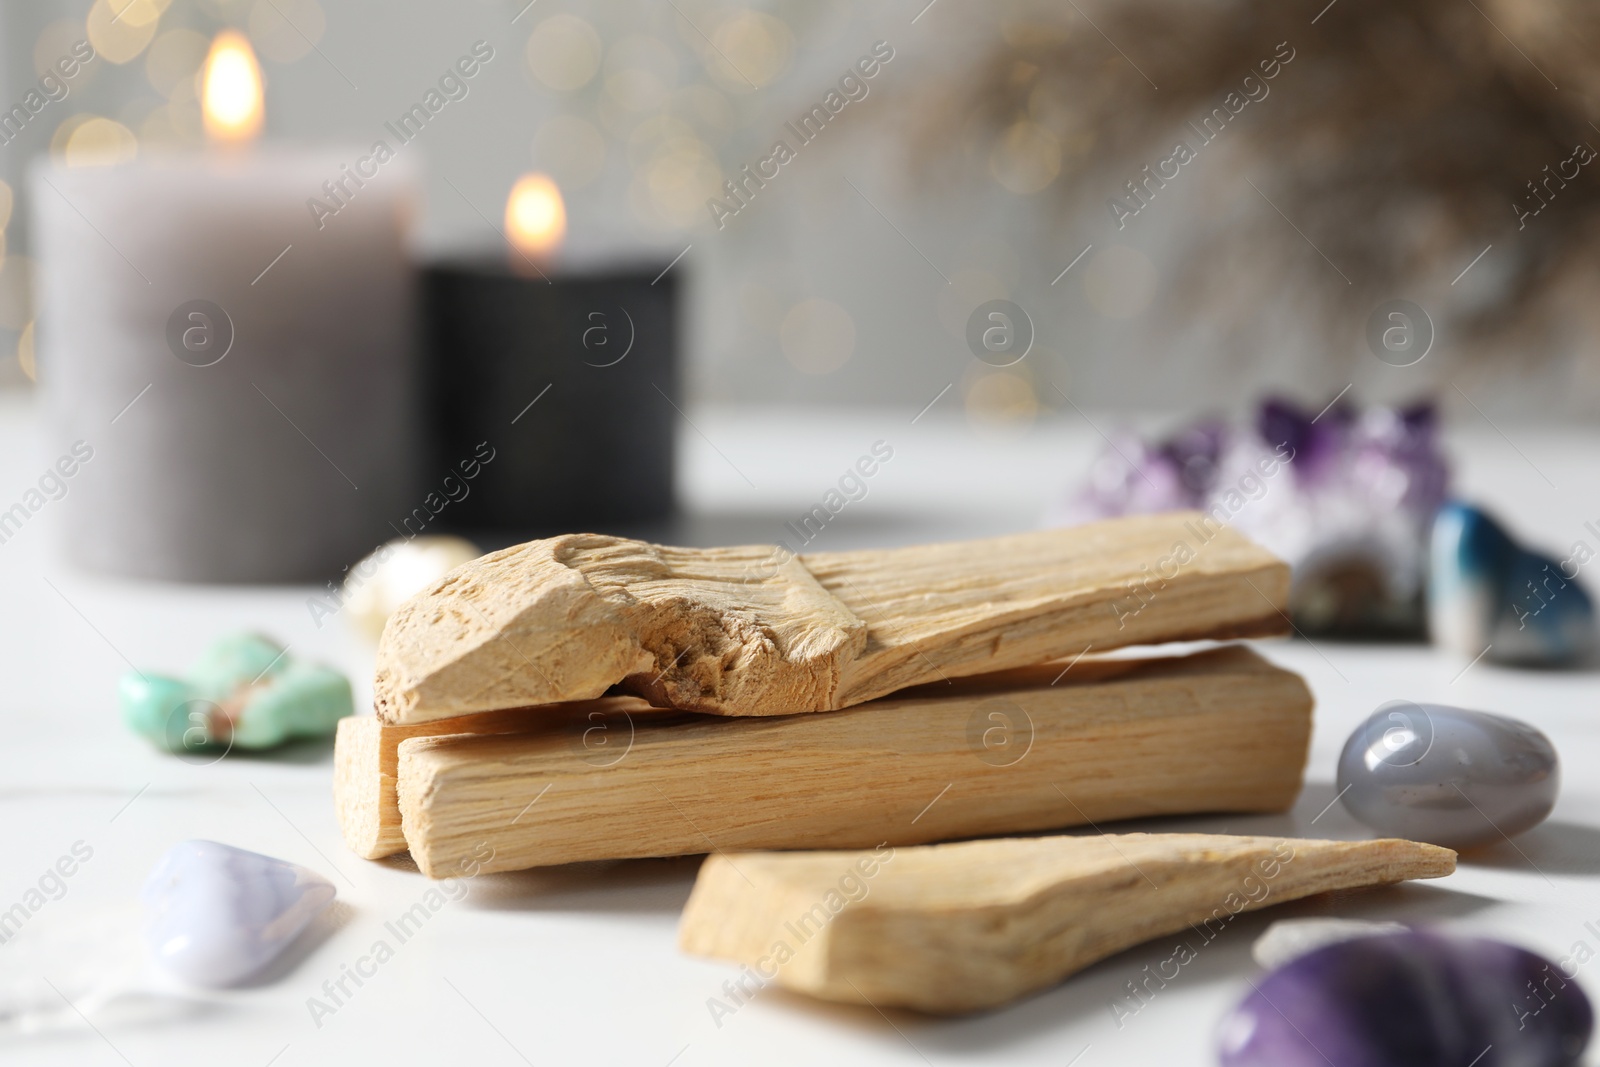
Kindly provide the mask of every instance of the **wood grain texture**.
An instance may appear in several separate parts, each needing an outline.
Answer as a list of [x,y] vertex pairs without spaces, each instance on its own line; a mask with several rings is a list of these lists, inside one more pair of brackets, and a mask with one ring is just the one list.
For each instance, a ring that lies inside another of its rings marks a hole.
[[894,845],[1054,828],[1152,814],[1286,810],[1299,791],[1310,733],[1311,696],[1302,680],[1240,646],[1180,657],[1083,661],[1063,675],[1059,663],[931,686],[835,713],[774,718],[727,718],[680,713],[671,721],[622,716],[607,725],[612,746],[600,760],[578,743],[572,725],[540,724],[515,735],[417,738],[400,741],[398,795],[404,837],[422,872],[443,877],[490,846],[495,858],[482,869],[507,870],[585,860],[689,854],[721,849],[866,847],[886,840]]
[[[338,721],[335,743],[333,788],[336,813],[346,845],[362,858],[375,859],[405,851],[407,847],[401,828],[396,786],[399,742],[406,739],[457,734],[487,735],[516,732],[528,728],[528,709],[511,709],[405,725],[385,723],[373,716],[351,716]],[[645,717],[656,711],[637,697],[616,697],[572,704],[557,714],[563,723],[581,719],[592,727],[591,714],[607,715],[623,711]]]
[[660,706],[725,715],[782,715],[843,708],[916,684],[1033,664],[1083,651],[1189,639],[1287,633],[1288,567],[1268,552],[1200,513],[1183,511],[963,543],[797,556],[771,545],[696,550],[583,533],[527,543],[472,561],[410,600],[390,620],[379,643],[375,707],[385,722],[408,723],[483,711],[597,698],[617,685]]
[[686,952],[740,962],[761,979],[823,999],[948,1014],[993,1008],[1049,986],[1107,956],[1160,935],[1176,933],[1195,956],[1241,912],[1328,891],[1451,874],[1456,853],[1436,846],[1392,839],[1350,842],[1192,834],[1123,834],[1004,839],[863,852],[741,853],[708,856],[680,920],[680,945]]

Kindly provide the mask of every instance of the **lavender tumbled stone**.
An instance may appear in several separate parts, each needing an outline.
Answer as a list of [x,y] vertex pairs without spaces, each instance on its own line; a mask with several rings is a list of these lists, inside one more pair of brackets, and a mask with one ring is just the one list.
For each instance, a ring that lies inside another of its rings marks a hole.
[[1528,724],[1507,717],[1443,705],[1395,701],[1377,710],[1350,736],[1339,759],[1337,780],[1342,803],[1358,820],[1384,835],[1431,843],[1459,850],[1494,843],[1532,828],[1549,816],[1559,792],[1559,761],[1553,745],[1544,734]]
[[1529,1067],[1566,1067],[1575,1064],[1588,1042],[1593,1024],[1592,1006],[1582,990],[1553,963],[1521,948],[1488,939],[1463,938],[1427,932],[1408,932],[1368,937],[1334,944],[1295,959],[1254,984],[1252,992],[1224,1020],[1218,1033],[1222,1067]]
[[235,984],[260,971],[276,958],[335,897],[333,884],[315,872],[291,863],[212,841],[192,840],[179,843],[166,853],[151,872],[141,894],[146,913],[145,939],[159,964],[182,980],[197,986],[218,987]]

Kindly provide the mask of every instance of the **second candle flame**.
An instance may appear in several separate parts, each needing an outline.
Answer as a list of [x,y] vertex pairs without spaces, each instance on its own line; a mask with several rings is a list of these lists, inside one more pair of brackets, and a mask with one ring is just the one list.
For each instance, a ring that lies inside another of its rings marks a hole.
[[506,233],[515,249],[522,254],[535,259],[548,258],[560,245],[566,232],[566,213],[559,189],[552,179],[540,172],[523,175],[515,184],[508,198],[505,213]]

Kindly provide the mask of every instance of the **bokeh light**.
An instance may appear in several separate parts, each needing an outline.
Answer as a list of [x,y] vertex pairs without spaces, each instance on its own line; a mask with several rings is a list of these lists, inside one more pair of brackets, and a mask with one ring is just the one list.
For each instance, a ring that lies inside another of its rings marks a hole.
[[965,386],[964,405],[969,422],[978,428],[1019,430],[1032,424],[1039,414],[1039,402],[1035,388],[1028,376],[1017,368],[975,370]]
[[771,84],[788,69],[793,54],[793,37],[786,22],[764,12],[740,10],[723,19],[710,36],[713,47],[702,51],[702,59],[708,72],[725,86],[747,92]]
[[[96,0],[87,16],[85,31],[99,58],[113,64],[124,64],[139,56],[155,36],[159,21],[160,9],[148,0],[132,0],[125,13],[119,17],[120,2],[116,9],[109,0]],[[142,22],[134,21],[153,10],[155,15]]]
[[75,125],[61,149],[61,158],[67,167],[94,167],[115,165],[133,160],[138,155],[138,140],[130,129],[118,121],[101,116],[92,116]]
[[569,92],[581,89],[594,78],[599,68],[602,54],[602,39],[592,25],[579,17],[568,14],[556,14],[539,23],[532,32],[526,45],[526,57],[529,70],[538,82],[556,91]]
[[718,191],[721,172],[710,148],[697,140],[673,142],[649,164],[649,182],[652,198],[664,218],[675,226],[687,226],[700,220],[706,201]]
[[172,0],[109,0],[108,6],[116,20],[136,27],[153,26],[170,5]]
[[22,372],[30,381],[37,381],[37,376],[34,339],[34,323],[31,319],[24,327],[19,336],[17,346],[17,359]]
[[641,36],[629,36],[612,46],[605,58],[605,88],[609,96],[624,109],[634,112],[646,112],[664,107],[672,90],[676,87],[679,73],[678,59],[674,52],[659,40]]
[[1056,136],[1040,125],[1030,120],[1021,120],[1008,128],[991,151],[990,170],[995,179],[1008,191],[1020,195],[1035,193],[1049,186],[1060,172],[1061,146]]

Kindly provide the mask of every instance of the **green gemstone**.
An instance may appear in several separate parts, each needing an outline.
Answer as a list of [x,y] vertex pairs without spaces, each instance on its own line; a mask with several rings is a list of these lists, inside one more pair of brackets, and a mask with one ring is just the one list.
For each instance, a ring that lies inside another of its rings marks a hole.
[[188,678],[205,698],[221,702],[240,688],[250,684],[268,672],[282,672],[287,659],[284,648],[269,639],[253,633],[241,633],[224,636],[213,643],[188,672]]
[[184,708],[192,701],[199,699],[194,687],[184,680],[158,675],[142,675],[135,672],[123,675],[119,684],[119,701],[124,722],[134,732],[163,747],[170,747],[167,734],[174,729],[180,736],[188,725],[184,721]]
[[295,739],[333,735],[339,719],[353,714],[353,695],[347,678],[331,668],[296,661],[274,642],[254,633],[224,635],[208,648],[185,679],[135,672],[123,676],[119,686],[119,701],[125,723],[137,733],[173,753],[213,747],[270,748]]
[[353,697],[349,682],[342,674],[329,668],[295,662],[286,669],[271,674],[251,690],[235,725],[234,743],[244,748],[266,748],[294,739],[327,736],[334,732],[339,719],[353,714]]

